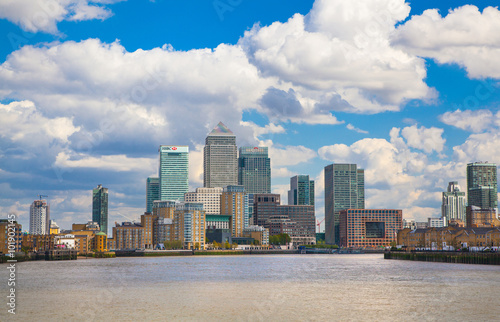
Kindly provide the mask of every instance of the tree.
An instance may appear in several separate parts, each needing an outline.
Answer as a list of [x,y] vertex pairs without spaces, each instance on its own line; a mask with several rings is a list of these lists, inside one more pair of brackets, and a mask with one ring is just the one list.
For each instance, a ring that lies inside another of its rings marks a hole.
[[284,233],[282,233],[280,234],[274,235],[269,237],[269,243],[273,245],[285,245],[291,242],[291,238],[288,234]]
[[231,243],[230,245],[228,241],[227,240],[224,244],[224,248],[226,249],[230,249],[231,247]]

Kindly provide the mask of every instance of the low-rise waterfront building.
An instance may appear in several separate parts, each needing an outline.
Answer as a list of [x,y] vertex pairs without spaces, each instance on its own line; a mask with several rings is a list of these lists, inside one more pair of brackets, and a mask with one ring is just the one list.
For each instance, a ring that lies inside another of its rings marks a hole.
[[[21,251],[23,235],[22,232],[22,225],[14,221],[9,222],[9,219],[0,219],[0,254],[5,254],[9,253],[9,249],[15,252],[19,252]],[[13,240],[9,241],[9,238],[13,238]]]
[[97,252],[103,252],[107,251],[107,236],[106,234],[102,232],[97,232],[99,233],[96,233],[92,241],[92,249]]
[[144,235],[144,228],[141,224],[132,222],[122,222],[122,224],[116,223],[114,228],[113,226],[113,237],[115,241],[115,248],[120,250],[125,249],[140,249],[144,248]]
[[22,245],[29,250],[34,251],[44,251],[54,249],[54,237],[57,235],[38,234],[34,234],[24,233],[23,236]]
[[402,229],[402,210],[394,209],[349,209],[340,211],[340,246],[345,247],[383,247],[388,246],[397,239],[397,231]]
[[500,221],[497,217],[497,212],[495,208],[481,208],[474,206],[467,206],[466,211],[467,227],[500,227]]
[[60,248],[75,249],[76,247],[76,240],[74,235],[70,234],[66,234],[64,235],[58,235],[54,236],[54,245],[56,248]]
[[433,228],[411,230],[407,228],[398,231],[397,243],[408,251],[420,249],[433,250],[456,250],[462,247],[500,247],[500,227],[482,227],[478,228],[472,227],[465,227],[449,226],[447,227]]
[[247,237],[252,238],[255,240],[257,240],[260,245],[268,245],[269,243],[269,229],[268,229],[264,227],[255,225],[250,225],[252,226],[249,226],[243,230],[243,237]]

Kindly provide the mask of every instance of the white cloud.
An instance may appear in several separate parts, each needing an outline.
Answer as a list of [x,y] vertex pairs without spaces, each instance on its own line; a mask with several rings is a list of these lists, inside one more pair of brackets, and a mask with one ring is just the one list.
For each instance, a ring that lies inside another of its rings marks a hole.
[[334,104],[330,104],[330,110],[347,109],[354,112],[371,113],[390,110],[396,112],[405,101],[412,99],[426,99],[434,95],[423,80],[426,76],[425,64],[423,60],[392,47],[389,42],[389,37],[395,29],[394,25],[407,17],[410,7],[403,0],[395,1],[391,0],[365,1],[317,0],[308,16],[297,14],[284,23],[277,22],[265,27],[255,26],[242,37],[239,43],[249,55],[251,60],[265,76],[277,77],[281,80],[293,84],[296,93],[313,98],[320,104],[324,103],[325,94],[340,98]]
[[463,110],[465,111],[458,110],[451,112],[447,112],[439,116],[439,118],[443,123],[468,131],[476,133],[482,132],[490,128],[490,127],[495,121],[498,122],[500,121],[500,114],[498,113],[494,116],[490,110],[483,109],[474,111],[468,110]]
[[430,128],[420,127],[420,128],[415,125],[403,128],[401,132],[402,136],[406,139],[408,146],[425,151],[427,153],[431,153],[433,150],[439,153],[442,152],[446,140],[442,138],[443,131],[445,130],[432,127]]
[[441,16],[437,9],[426,10],[420,15],[413,16],[409,21],[399,27],[393,37],[392,42],[409,53],[424,57],[434,58],[438,62],[442,64],[449,63],[455,63],[463,67],[467,70],[469,77],[474,78],[500,77],[500,13],[498,8],[488,7],[481,12],[474,5],[467,5],[450,11],[445,17]]
[[240,125],[251,128],[253,131],[253,135],[255,140],[257,141],[260,136],[268,134],[273,134],[286,133],[286,130],[281,125],[277,125],[273,123],[268,124],[263,127],[261,127],[254,123],[249,121],[240,121]]
[[6,105],[0,104],[0,136],[4,138],[8,138],[15,142],[31,145],[38,144],[43,141],[48,143],[54,139],[58,140],[63,143],[67,143],[70,136],[81,128],[73,126],[73,119],[65,117],[47,118],[36,108],[34,103],[30,101],[15,101]]
[[298,164],[308,162],[317,156],[317,153],[313,150],[303,146],[287,146],[275,145],[271,140],[261,141],[260,145],[269,147],[269,156],[271,159],[273,168],[279,168],[283,166],[287,166],[298,165]]
[[370,133],[368,131],[362,130],[358,128],[357,128],[351,124],[347,124],[346,127],[348,129],[354,131],[358,133],[366,134]]
[[54,34],[58,33],[57,24],[64,20],[77,21],[97,19],[103,20],[107,18],[112,14],[110,10],[106,8],[106,5],[124,0],[4,0],[0,2],[0,18],[4,18],[20,26],[23,30],[31,32],[36,32],[40,31]]
[[271,172],[273,178],[286,177],[284,178],[292,177],[294,174],[295,173],[289,170],[289,169],[285,167],[281,167],[275,168],[273,167]]
[[493,132],[490,132],[470,135],[464,143],[453,148],[455,158],[461,162],[468,163],[478,161],[488,161],[493,163],[500,164],[500,149],[498,148],[500,145],[500,135],[497,130]]
[[91,168],[105,170],[109,170],[121,172],[126,171],[147,171],[148,173],[157,166],[158,158],[131,158],[124,155],[104,155],[99,157],[95,157],[79,154],[81,155],[69,155],[65,152],[60,152],[56,157],[55,166],[62,168]]

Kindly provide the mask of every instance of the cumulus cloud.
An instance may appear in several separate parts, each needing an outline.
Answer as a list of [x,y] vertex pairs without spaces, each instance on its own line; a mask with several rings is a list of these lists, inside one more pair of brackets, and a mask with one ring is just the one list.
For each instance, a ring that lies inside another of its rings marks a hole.
[[420,127],[420,128],[415,125],[403,128],[401,132],[402,135],[406,140],[409,147],[420,149],[427,153],[431,153],[433,151],[442,152],[446,140],[442,138],[443,131],[445,130],[432,127],[430,128]]
[[20,26],[23,30],[31,32],[45,32],[54,34],[58,33],[57,24],[64,20],[75,21],[79,21],[97,19],[103,20],[109,17],[112,13],[105,5],[117,2],[124,0],[5,0],[0,3],[0,17],[8,20]]
[[[409,99],[425,99],[433,95],[423,80],[426,76],[424,61],[390,46],[389,36],[395,29],[394,25],[407,17],[411,8],[403,1],[364,1],[318,0],[309,14],[305,16],[297,14],[284,23],[276,22],[269,26],[262,27],[257,25],[245,33],[239,44],[245,49],[251,60],[265,76],[277,77],[294,85],[297,92],[301,90],[318,101],[325,93],[340,97],[344,109],[348,107],[354,112],[371,113],[390,110],[399,110],[401,105]],[[299,109],[295,102],[289,109],[295,111]]]
[[50,143],[54,139],[64,143],[68,143],[68,138],[74,133],[81,129],[74,126],[72,118],[62,117],[49,118],[45,116],[38,110],[33,102],[29,101],[14,101],[6,105],[0,103],[0,136],[5,139],[9,139],[14,142],[30,145],[40,144],[43,139],[46,143]]
[[465,68],[470,78],[485,78],[489,77],[500,78],[500,12],[498,8],[490,7],[485,8],[482,13],[475,5],[468,5],[450,10],[444,18],[437,9],[426,10],[420,15],[413,16],[410,20],[398,27],[391,42],[409,53],[424,57],[431,57],[441,64],[450,63],[455,63]]
[[447,112],[439,116],[440,121],[446,124],[468,131],[476,133],[482,132],[488,129],[496,122],[496,123],[500,122],[500,112],[495,115],[489,110],[484,109],[475,111],[467,110],[456,110],[452,112]]
[[497,130],[494,132],[471,134],[464,143],[453,148],[455,157],[462,162],[467,163],[478,161],[488,161],[493,163],[500,164],[500,151],[498,147],[500,143],[500,135]]

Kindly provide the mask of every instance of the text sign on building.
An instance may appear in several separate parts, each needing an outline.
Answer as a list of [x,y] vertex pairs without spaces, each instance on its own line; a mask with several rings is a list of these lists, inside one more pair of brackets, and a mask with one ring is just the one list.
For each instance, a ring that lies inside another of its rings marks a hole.
[[189,147],[187,146],[160,146],[161,153],[162,152],[167,152],[176,153],[189,152]]

